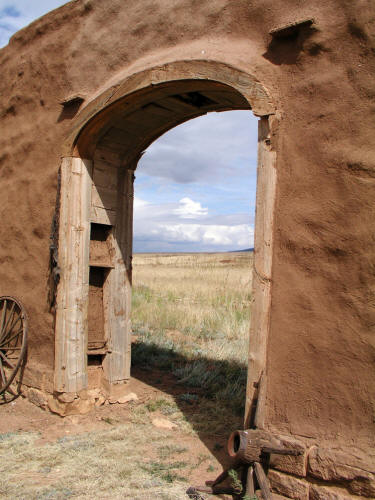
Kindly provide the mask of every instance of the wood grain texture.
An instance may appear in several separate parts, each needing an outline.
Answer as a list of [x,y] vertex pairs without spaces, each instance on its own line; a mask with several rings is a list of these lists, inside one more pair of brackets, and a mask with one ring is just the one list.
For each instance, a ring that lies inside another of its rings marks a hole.
[[131,298],[131,274],[132,240],[133,198],[133,171],[124,169],[118,170],[118,190],[117,203],[118,209],[116,225],[113,229],[113,234],[114,268],[109,273],[106,281],[105,304],[105,315],[107,326],[107,334],[108,352],[103,364],[105,377],[110,384],[122,383],[130,378],[130,355],[131,325],[130,320]]
[[266,500],[271,500],[272,498],[271,488],[270,487],[270,483],[264,471],[262,466],[259,462],[255,462],[254,465],[256,477],[259,485],[261,489],[263,499]]
[[[270,140],[270,126],[268,117],[262,117],[259,123],[257,184],[255,230],[253,280],[253,301],[250,332],[248,375],[245,417],[245,427],[256,425],[251,420],[255,412],[254,406],[256,402],[255,394],[261,375],[266,370],[267,346],[270,319],[272,271],[273,241],[273,223],[276,186],[276,153],[271,149]],[[262,415],[258,414],[258,425],[264,427],[265,423],[265,405],[266,391],[262,395]]]
[[59,253],[60,281],[58,288],[57,299],[55,339],[55,368],[54,389],[59,392],[77,392],[87,386],[87,350],[89,271],[90,208],[91,202],[91,179],[92,161],[69,157],[62,160],[61,171],[61,194],[59,240]]

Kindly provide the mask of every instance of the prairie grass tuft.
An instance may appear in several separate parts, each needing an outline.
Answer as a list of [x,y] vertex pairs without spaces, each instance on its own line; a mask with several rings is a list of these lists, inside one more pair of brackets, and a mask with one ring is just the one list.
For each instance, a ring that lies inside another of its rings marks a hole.
[[[246,388],[248,336],[249,332],[252,276],[252,253],[235,253],[230,254],[137,254],[133,260],[133,292],[132,317],[133,333],[136,339],[132,349],[132,364],[147,370],[155,368],[173,373],[181,384],[193,390],[178,398],[189,405],[199,401],[200,408],[211,412],[210,402],[226,406],[225,417],[231,412],[238,416],[243,414]],[[194,394],[194,389],[199,390],[199,395]]]
[[[42,445],[37,445],[38,433],[15,433],[7,437],[6,441],[0,442],[0,497],[18,500],[24,499],[37,500],[76,498],[88,499],[99,498],[142,500],[161,498],[185,499],[186,486],[185,479],[187,464],[181,460],[172,459],[169,463],[164,460],[184,451],[173,444],[173,436],[167,438],[162,431],[149,426],[147,432],[141,426],[129,423],[125,425],[108,426],[102,430],[59,439],[53,442]],[[159,448],[163,447],[163,456],[158,459],[145,459],[150,453],[150,441]]]

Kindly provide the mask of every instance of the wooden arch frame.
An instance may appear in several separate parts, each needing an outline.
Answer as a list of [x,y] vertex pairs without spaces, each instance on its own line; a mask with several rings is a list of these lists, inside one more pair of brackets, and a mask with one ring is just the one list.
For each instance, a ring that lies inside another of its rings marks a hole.
[[[76,395],[87,388],[87,352],[88,277],[90,234],[90,214],[92,181],[91,177],[94,146],[105,128],[107,121],[126,105],[128,109],[137,109],[137,98],[154,94],[160,85],[183,80],[210,81],[226,85],[244,97],[255,115],[259,117],[257,195],[255,229],[255,249],[252,310],[245,420],[249,423],[257,395],[257,388],[260,378],[266,371],[267,345],[271,299],[273,239],[273,218],[276,188],[276,151],[273,145],[277,131],[275,109],[268,92],[255,77],[239,69],[220,62],[195,60],[169,63],[126,76],[102,92],[82,109],[72,124],[69,134],[62,147],[59,241],[59,264],[61,275],[56,301],[54,388],[56,393],[71,393]],[[119,175],[118,194],[122,209],[121,222],[122,230],[114,232],[116,269],[113,274],[111,287],[117,290],[122,286],[123,292],[122,297],[115,297],[114,292],[109,299],[114,308],[111,315],[109,339],[112,339],[106,367],[109,393],[121,394],[130,373],[130,312],[131,280],[129,276],[132,230],[133,173],[137,159],[132,158],[133,164],[125,166]],[[121,245],[127,246],[126,255],[121,250]],[[264,424],[258,421],[258,427]]]

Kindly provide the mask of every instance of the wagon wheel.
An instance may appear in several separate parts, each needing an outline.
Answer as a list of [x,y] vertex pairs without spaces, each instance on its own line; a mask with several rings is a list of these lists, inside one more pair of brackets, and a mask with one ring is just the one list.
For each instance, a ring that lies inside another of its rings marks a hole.
[[[26,360],[27,348],[27,334],[28,324],[26,312],[20,302],[13,297],[3,295],[0,299],[0,404],[8,403],[18,397],[21,391],[22,378]],[[16,379],[17,373],[19,374]]]

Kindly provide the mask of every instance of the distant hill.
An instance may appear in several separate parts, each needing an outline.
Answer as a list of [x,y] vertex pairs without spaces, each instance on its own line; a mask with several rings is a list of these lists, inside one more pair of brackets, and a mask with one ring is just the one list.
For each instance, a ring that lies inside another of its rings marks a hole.
[[253,246],[252,248],[242,249],[241,250],[229,251],[229,253],[234,253],[249,252],[253,252],[254,250]]

